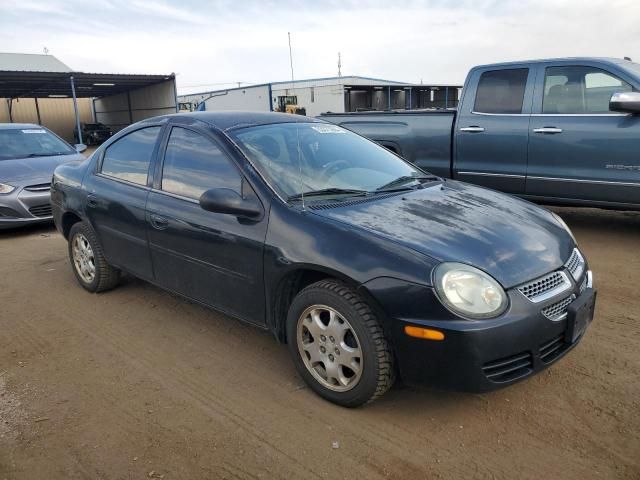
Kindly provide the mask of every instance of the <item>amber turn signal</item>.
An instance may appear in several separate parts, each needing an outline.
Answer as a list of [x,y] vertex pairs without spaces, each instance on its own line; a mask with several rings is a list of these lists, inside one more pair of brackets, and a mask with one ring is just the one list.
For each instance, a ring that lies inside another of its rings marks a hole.
[[411,326],[405,326],[404,330],[406,334],[412,337],[431,340],[438,341],[442,341],[445,337],[444,333],[437,330],[426,328]]

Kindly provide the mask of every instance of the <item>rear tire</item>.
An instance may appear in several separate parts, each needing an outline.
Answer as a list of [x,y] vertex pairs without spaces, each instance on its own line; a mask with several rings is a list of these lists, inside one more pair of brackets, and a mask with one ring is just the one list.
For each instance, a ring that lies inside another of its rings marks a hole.
[[68,251],[71,264],[74,273],[81,286],[90,292],[95,293],[112,289],[119,283],[120,277],[120,271],[108,264],[104,256],[102,248],[92,227],[87,222],[78,222],[71,227],[68,239]]
[[287,336],[289,349],[298,372],[313,391],[331,402],[348,407],[357,407],[373,401],[385,393],[394,384],[395,372],[392,351],[374,311],[360,295],[343,283],[336,280],[323,280],[304,288],[294,299],[289,310],[287,321]]

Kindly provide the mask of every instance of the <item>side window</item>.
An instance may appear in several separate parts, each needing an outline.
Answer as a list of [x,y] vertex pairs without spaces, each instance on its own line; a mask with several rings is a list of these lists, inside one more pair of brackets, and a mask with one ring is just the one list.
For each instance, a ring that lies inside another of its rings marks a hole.
[[173,127],[169,139],[164,160],[161,190],[197,200],[204,191],[214,188],[228,188],[241,193],[242,177],[236,168],[215,143],[201,135],[185,128]]
[[154,149],[161,127],[148,127],[133,132],[125,136],[118,140],[106,149],[102,162],[101,173],[105,175],[141,185],[146,185],[149,166]]
[[567,67],[548,67],[545,72],[545,82],[543,102],[543,113],[554,114],[603,114],[609,112],[609,100],[614,93],[628,91],[632,91],[631,85],[609,73],[597,68],[581,66],[569,66]]
[[517,114],[522,113],[523,101],[529,69],[525,68],[521,69],[507,69],[483,72],[480,78],[477,89],[474,110],[475,112],[501,114]]

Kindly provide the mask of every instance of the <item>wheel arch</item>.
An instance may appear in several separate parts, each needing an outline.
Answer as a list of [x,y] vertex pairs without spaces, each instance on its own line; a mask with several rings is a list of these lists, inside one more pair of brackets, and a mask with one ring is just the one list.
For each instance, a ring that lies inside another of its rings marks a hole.
[[372,309],[379,315],[385,315],[380,306],[370,294],[366,288],[361,288],[361,283],[338,271],[317,265],[299,265],[285,273],[278,281],[276,285],[269,295],[269,314],[268,323],[271,330],[279,342],[287,344],[286,324],[288,312],[292,301],[301,290],[308,286],[321,280],[334,279],[344,283],[366,299]]
[[65,239],[68,239],[69,233],[74,224],[83,221],[81,217],[76,213],[71,211],[67,211],[62,215],[61,220],[61,227],[62,233]]

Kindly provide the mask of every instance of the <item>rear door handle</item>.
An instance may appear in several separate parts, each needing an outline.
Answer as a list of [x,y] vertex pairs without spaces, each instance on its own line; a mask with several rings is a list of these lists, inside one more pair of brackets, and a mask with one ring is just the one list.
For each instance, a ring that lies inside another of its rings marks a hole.
[[534,128],[533,131],[534,133],[551,134],[558,134],[563,132],[564,131],[560,128],[552,127],[543,127],[539,128]]
[[153,227],[159,230],[162,230],[167,228],[169,222],[166,218],[156,214],[151,214],[150,217],[150,222]]
[[485,131],[486,130],[482,127],[476,126],[471,126],[467,127],[464,127],[460,128],[460,131],[463,132],[480,133]]

